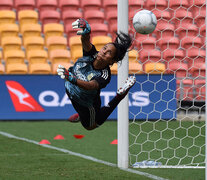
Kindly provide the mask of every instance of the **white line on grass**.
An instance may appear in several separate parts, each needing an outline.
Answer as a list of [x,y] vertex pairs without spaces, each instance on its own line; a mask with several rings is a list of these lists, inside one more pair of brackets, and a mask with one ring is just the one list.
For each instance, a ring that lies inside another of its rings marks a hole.
[[[84,155],[79,153],[73,152],[69,150],[60,148],[54,146],[48,145],[40,145],[39,142],[32,140],[20,137],[18,137],[14,135],[1,131],[0,130],[0,134],[9,138],[11,138],[24,141],[27,142],[42,146],[47,148],[56,150],[62,152],[79,157],[96,162],[107,165],[113,167],[117,167],[117,165],[112,163],[97,159],[93,157]],[[122,170],[128,172],[134,173],[140,175],[156,180],[168,180],[161,177],[156,176],[148,173],[135,170],[127,168],[128,169],[119,168]]]

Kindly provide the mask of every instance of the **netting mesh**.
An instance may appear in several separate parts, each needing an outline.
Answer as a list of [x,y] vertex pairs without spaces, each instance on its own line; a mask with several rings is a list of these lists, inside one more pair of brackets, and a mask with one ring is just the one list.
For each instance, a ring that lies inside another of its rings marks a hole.
[[[206,5],[204,0],[200,1],[192,0],[169,1],[165,0],[146,0],[144,1],[129,1],[129,20],[130,32],[134,38],[134,47],[129,57],[134,57],[134,60],[129,59],[130,63],[136,62],[139,66],[139,70],[129,67],[129,72],[136,74],[145,74],[146,78],[142,81],[137,81],[135,86],[139,88],[141,92],[149,93],[149,100],[152,106],[146,111],[142,105],[135,111],[131,111],[130,114],[133,118],[129,126],[129,152],[130,166],[136,162],[147,161],[155,161],[160,162],[165,166],[204,166],[205,156],[205,61],[205,27]],[[155,31],[151,34],[147,35],[143,35],[136,33],[132,25],[132,19],[135,13],[143,9],[151,10],[156,15],[158,24]],[[175,90],[171,99],[166,99],[165,94],[167,90],[173,91],[171,87],[174,79]],[[169,109],[172,113],[165,119],[163,114]],[[151,83],[153,90],[148,90],[148,86],[144,87],[146,83]],[[170,107],[171,100],[176,102],[176,108]],[[158,95],[159,99],[151,100],[154,95]],[[171,75],[171,80],[164,78],[168,75]],[[160,81],[164,82],[164,87],[160,87]],[[149,115],[156,113],[155,119]],[[165,108],[160,110],[157,106],[162,106]],[[158,80],[151,80],[157,75]],[[140,115],[145,118],[139,119]]]

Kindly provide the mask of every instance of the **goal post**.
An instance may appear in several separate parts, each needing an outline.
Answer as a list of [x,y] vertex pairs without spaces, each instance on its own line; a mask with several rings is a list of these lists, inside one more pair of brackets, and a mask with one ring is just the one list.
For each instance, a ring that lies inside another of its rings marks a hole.
[[[206,2],[202,1],[189,0],[189,4],[175,1],[159,0],[132,1],[134,0],[118,0],[118,31],[128,32],[133,35],[135,45],[133,49],[137,54],[135,59],[141,68],[133,71],[133,75],[139,77],[133,88],[137,90],[132,92],[118,105],[118,167],[123,168],[133,167],[135,163],[152,163],[149,166],[145,164],[141,167],[164,168],[205,168],[207,180],[207,170],[206,166],[207,160],[207,138],[205,134],[207,132],[206,121],[206,108],[205,103],[207,100],[206,95],[207,91],[205,87],[207,77],[205,67],[207,67],[206,52],[206,45],[207,39],[205,33],[207,21],[205,17],[207,16],[206,7]],[[143,35],[136,33],[131,23],[133,15],[137,12],[144,9],[150,10],[156,15],[158,24],[154,32],[148,35]],[[118,88],[122,85],[129,73],[132,74],[129,68],[128,53],[118,69]],[[136,99],[134,102],[136,108],[130,108],[130,101],[133,97],[140,97],[140,102]],[[154,166],[153,163],[159,164],[159,166]],[[144,104],[143,99],[147,100]]]

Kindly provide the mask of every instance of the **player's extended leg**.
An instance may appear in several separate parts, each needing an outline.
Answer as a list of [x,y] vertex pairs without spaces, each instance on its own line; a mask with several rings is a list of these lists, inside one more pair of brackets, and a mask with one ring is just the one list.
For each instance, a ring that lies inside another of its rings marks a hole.
[[135,84],[136,80],[135,76],[131,76],[130,77],[129,76],[125,82],[125,83],[122,87],[118,89],[116,96],[108,103],[108,105],[101,108],[98,114],[98,117],[96,121],[97,125],[99,126],[105,122],[108,117],[114,110],[120,102],[127,94],[131,87]]

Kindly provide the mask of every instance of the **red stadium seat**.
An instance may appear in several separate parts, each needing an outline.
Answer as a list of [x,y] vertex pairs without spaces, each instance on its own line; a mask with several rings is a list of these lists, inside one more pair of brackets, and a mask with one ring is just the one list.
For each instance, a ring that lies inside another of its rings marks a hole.
[[76,36],[77,34],[77,30],[72,28],[72,25],[70,24],[68,24],[64,26],[65,28],[65,33],[66,33],[68,37]]
[[172,49],[168,49],[162,52],[163,56],[163,59],[168,62],[176,61],[180,61],[184,60],[185,55],[183,50],[181,50],[177,49],[177,50]]
[[189,3],[191,6],[190,10],[193,12],[199,12],[199,11],[204,9],[205,12],[206,8],[206,1],[204,0],[189,0]]
[[84,18],[90,23],[88,24],[99,23],[104,23],[104,21],[105,17],[104,12],[103,12],[99,10],[89,10],[84,12]]
[[194,65],[191,71],[193,76],[194,77],[201,78],[205,78],[205,76],[206,68],[205,63],[198,63],[194,64]]
[[162,11],[155,9],[151,12],[153,12],[157,18],[158,21],[163,20],[168,20],[168,22],[171,18],[170,12],[168,11]]
[[102,0],[89,0],[91,1],[87,0],[81,0],[81,6],[83,10],[83,11],[90,10],[100,10],[102,6],[101,1]]
[[203,26],[199,28],[199,33],[202,37],[202,38],[204,41],[202,42],[205,42],[205,39],[204,37],[206,36],[206,28],[205,23]]
[[175,61],[172,61],[168,63],[167,62],[168,69],[168,73],[175,73],[177,78],[183,78],[188,77],[188,64],[186,63],[184,63],[178,60],[173,60]]
[[201,38],[197,36],[198,37],[184,37],[181,41],[181,47],[185,49],[189,49],[190,47],[194,47],[201,48],[203,45]]
[[172,37],[168,38],[162,38],[162,39],[158,41],[158,44],[160,48],[162,51],[166,49],[178,49],[180,44],[180,40],[176,37]]
[[45,11],[41,11],[40,14],[40,21],[41,21],[43,25],[49,23],[59,23],[61,18],[60,17],[60,13],[58,11],[52,10],[43,10]]
[[194,12],[193,17],[194,15],[194,21],[198,27],[203,27],[201,26],[205,25],[206,10],[204,9],[202,9],[199,11]]
[[106,24],[102,24],[98,23],[100,24],[91,24],[91,31],[94,32],[90,35],[93,37],[94,36],[98,36],[102,35],[107,36],[109,31],[108,26]]
[[194,80],[195,92],[195,100],[198,101],[205,101],[206,93],[206,89],[205,91],[206,86],[206,82],[205,79],[196,79]]
[[140,37],[136,38],[136,42],[138,49],[147,49],[145,50],[150,49],[155,49],[156,45],[156,38],[154,37],[149,37],[145,39],[143,39],[143,37],[138,38]]
[[78,19],[83,17],[83,13],[79,11],[73,10],[69,11],[66,11],[62,12],[62,19],[64,23],[64,25],[68,25],[68,24],[72,26],[72,23]]
[[157,41],[158,40],[161,38],[165,38],[174,37],[174,34],[175,28],[173,24],[165,23],[158,23],[156,28],[155,31],[154,31],[157,37]]
[[143,51],[142,49],[139,53],[141,63],[142,62],[157,62],[161,60],[161,52],[159,50],[153,49],[149,50],[148,48],[148,50],[144,49]]
[[177,1],[173,0],[168,0],[169,6],[169,8],[175,10],[183,7],[188,8],[189,8],[189,4],[188,0],[175,0]]
[[143,9],[144,9],[144,1],[140,1],[130,0],[128,1],[129,7],[129,12],[133,12],[135,15],[135,12],[139,11]]
[[196,25],[192,24],[188,25],[190,24],[187,25],[187,24],[184,26],[180,27],[175,30],[175,32],[179,37],[181,39],[187,36],[196,37],[198,34],[199,33],[198,28]]
[[13,4],[13,0],[0,0],[0,10],[12,10],[14,5]]
[[56,10],[58,6],[57,1],[58,0],[37,0],[37,7],[40,12],[46,10]]
[[105,12],[108,13],[110,11],[116,11],[117,9],[117,0],[103,0],[103,7]]
[[16,7],[17,11],[24,10],[34,10],[36,6],[35,4],[35,0],[26,0],[28,1],[22,0],[16,0],[14,1],[15,3],[15,9]]
[[107,12],[106,16],[106,20],[107,20],[109,25],[116,24],[117,24],[117,11],[109,11],[111,12]]
[[63,11],[78,10],[80,6],[79,0],[59,0],[59,7],[63,13]]
[[149,10],[157,9],[162,10],[163,10],[167,9],[168,5],[166,0],[147,0],[146,3],[146,7],[145,8]]

